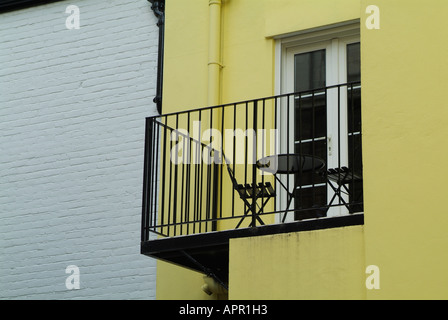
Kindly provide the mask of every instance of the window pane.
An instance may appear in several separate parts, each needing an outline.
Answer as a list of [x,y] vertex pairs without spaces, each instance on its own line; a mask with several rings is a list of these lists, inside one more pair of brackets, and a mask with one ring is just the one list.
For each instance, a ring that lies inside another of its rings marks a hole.
[[[350,212],[363,212],[363,207],[362,203],[363,199],[362,168],[362,156],[361,125],[361,88],[359,84],[354,84],[348,87],[347,112],[348,110],[348,156],[350,172],[354,175],[352,181],[346,186],[350,189],[349,200],[350,205],[349,208]],[[356,43],[347,45],[347,82],[357,82],[361,81],[360,59],[360,43]]]
[[355,43],[347,45],[347,81],[350,82],[356,82],[361,81],[360,57],[360,43],[358,42],[359,43]]
[[[321,90],[312,92],[310,91],[326,87],[326,50],[319,50],[295,55],[295,92],[304,92],[297,95],[295,102],[295,153],[306,154],[326,160],[327,158],[326,136],[327,132],[327,119],[326,92]],[[295,213],[295,219],[305,219],[325,216],[325,211],[315,209],[326,205],[327,191],[325,178],[314,173],[314,171],[309,173],[301,173],[295,175],[295,180],[298,187],[294,192],[295,200],[295,209],[300,211]],[[308,210],[302,210],[306,208],[311,208]]]
[[303,94],[297,95],[295,105],[295,141],[298,142],[315,138],[325,137],[327,129],[326,126],[326,97],[325,92],[315,92],[315,94]]
[[348,126],[348,131],[351,135],[351,133],[359,133],[361,130],[361,89],[358,84],[354,84],[348,87],[347,94],[347,104]]
[[319,50],[317,51],[309,52],[295,55],[294,59],[295,67],[295,90],[296,92],[316,89],[325,87],[325,73],[326,75],[325,67],[325,50]]
[[327,187],[323,186],[319,187],[315,186],[310,188],[300,188],[296,189],[294,201],[295,201],[295,210],[297,210],[295,213],[295,220],[310,219],[310,218],[325,217],[326,215],[326,209],[322,209],[327,205]]

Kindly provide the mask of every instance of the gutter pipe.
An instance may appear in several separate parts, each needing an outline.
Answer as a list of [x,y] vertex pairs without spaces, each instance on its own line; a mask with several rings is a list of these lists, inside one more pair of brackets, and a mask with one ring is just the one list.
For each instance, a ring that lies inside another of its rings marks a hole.
[[222,67],[221,60],[221,12],[222,0],[209,0],[209,35],[208,80],[208,106],[214,106],[219,105],[220,99],[220,72]]
[[155,98],[152,100],[156,103],[159,114],[162,114],[162,103],[163,81],[163,73],[164,45],[165,7],[165,0],[147,0],[152,4],[151,8],[158,19],[157,25],[159,28],[158,53],[157,81],[157,85],[156,94]]

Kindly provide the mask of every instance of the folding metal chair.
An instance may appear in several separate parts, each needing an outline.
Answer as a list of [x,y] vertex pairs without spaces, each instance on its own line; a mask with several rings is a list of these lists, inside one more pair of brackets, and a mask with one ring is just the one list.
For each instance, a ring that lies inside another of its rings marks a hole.
[[[270,182],[258,183],[254,188],[253,184],[239,184],[236,179],[233,170],[224,155],[223,157],[226,164],[228,172],[234,188],[237,192],[245,204],[246,208],[243,216],[236,226],[237,229],[246,217],[247,217],[249,212],[252,212],[252,214],[261,225],[265,225],[259,215],[270,199],[276,196],[275,190]],[[254,201],[258,208],[258,212],[253,212],[253,205]],[[256,222],[252,221],[249,226],[254,227]],[[257,202],[258,199],[262,199],[261,207]]]
[[328,183],[334,192],[334,194],[329,203],[328,206],[331,206],[334,201],[338,197],[340,201],[344,204],[351,213],[350,205],[344,200],[342,193],[350,196],[351,194],[349,189],[347,186],[351,183],[359,181],[362,181],[362,177],[352,172],[349,168],[345,167],[339,168],[332,168],[327,170],[326,173]]

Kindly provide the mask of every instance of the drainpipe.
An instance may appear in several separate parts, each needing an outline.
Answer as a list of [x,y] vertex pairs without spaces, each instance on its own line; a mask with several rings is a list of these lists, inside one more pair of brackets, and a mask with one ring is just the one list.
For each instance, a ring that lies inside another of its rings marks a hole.
[[[220,104],[220,75],[222,66],[221,61],[221,12],[222,0],[209,0],[209,38],[208,61],[208,96],[207,98],[208,106],[216,106]],[[219,165],[215,162],[213,170],[216,175],[214,179],[215,183],[213,185],[213,203],[212,218],[217,218],[218,196],[222,177],[218,174],[219,170]],[[219,109],[210,126],[218,130],[221,122],[219,118],[223,117]],[[217,230],[217,222],[213,221],[211,228],[213,230]],[[221,132],[224,130],[221,127]]]
[[163,68],[164,46],[164,36],[165,14],[165,0],[147,0],[152,4],[151,9],[153,10],[154,14],[158,19],[157,25],[159,28],[158,53],[157,81],[157,85],[156,94],[155,98],[152,100],[156,103],[159,114],[162,114],[162,99],[163,77]]
[[222,4],[221,0],[209,0],[209,46],[208,69],[208,105],[211,106],[219,105],[220,99],[220,71],[222,67],[221,62],[221,4]]

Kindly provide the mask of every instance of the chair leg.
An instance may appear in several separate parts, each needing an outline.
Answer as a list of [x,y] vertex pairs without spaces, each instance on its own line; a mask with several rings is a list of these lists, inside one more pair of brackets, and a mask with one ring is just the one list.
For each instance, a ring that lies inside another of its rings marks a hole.
[[248,212],[251,211],[251,207],[248,207],[245,212],[243,216],[240,220],[235,228],[236,229],[238,229],[241,224],[248,215]]
[[[332,184],[330,180],[327,180],[329,185],[333,189],[334,193],[334,194],[328,205],[328,209],[332,204],[336,197],[337,196],[343,204],[349,211],[350,213],[350,208],[346,201],[343,198],[341,194],[341,185],[337,185],[340,186],[337,188]],[[347,195],[350,195],[347,188],[343,185],[342,185],[347,191]]]
[[288,193],[289,198],[287,206],[284,212],[284,217],[283,215],[282,223],[284,223],[286,219],[286,217],[289,212],[288,210],[293,198],[293,193]]
[[[270,198],[269,196],[263,203],[261,207],[259,207],[259,212],[257,213],[255,213],[255,217],[258,222],[262,225],[265,225],[264,221],[258,215],[261,211],[266,205]],[[252,209],[252,208],[247,202],[246,204],[247,208],[245,211],[244,215],[240,220],[235,228],[237,229],[242,223],[245,218],[248,217],[248,213],[253,210]],[[249,226],[254,226],[252,222],[251,222]],[[254,214],[253,212],[252,214]]]
[[332,184],[330,180],[327,180],[328,183],[332,189],[334,193],[333,196],[330,201],[328,205],[328,206],[332,206],[331,205],[335,199],[339,194],[339,192],[338,188],[337,188]]
[[[262,225],[266,225],[264,223],[258,215],[255,216],[255,217],[258,222]],[[255,226],[253,222],[252,222],[248,225],[251,227],[255,227],[256,225]]]

